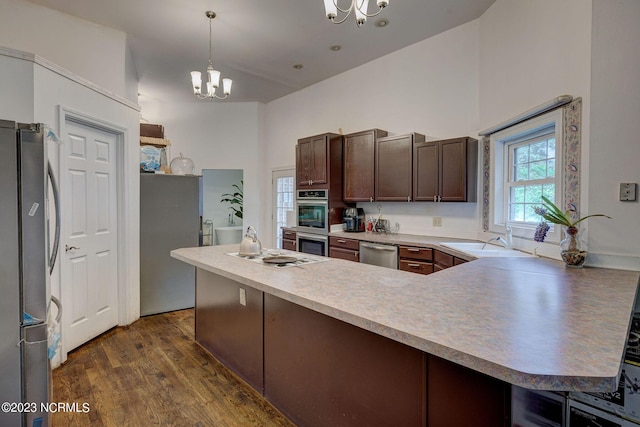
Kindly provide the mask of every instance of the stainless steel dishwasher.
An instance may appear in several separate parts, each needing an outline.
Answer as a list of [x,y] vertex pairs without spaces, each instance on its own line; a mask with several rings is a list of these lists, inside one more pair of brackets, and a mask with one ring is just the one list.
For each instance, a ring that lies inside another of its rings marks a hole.
[[396,246],[364,242],[360,242],[359,246],[360,256],[360,262],[394,269],[398,269],[398,249]]

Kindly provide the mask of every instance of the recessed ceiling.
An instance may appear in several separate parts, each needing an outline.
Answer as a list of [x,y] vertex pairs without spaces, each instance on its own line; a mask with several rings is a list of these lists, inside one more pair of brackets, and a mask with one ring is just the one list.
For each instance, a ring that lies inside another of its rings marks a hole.
[[[162,102],[193,100],[189,71],[205,71],[208,59],[209,23],[204,11],[213,10],[217,15],[212,24],[212,52],[214,67],[233,80],[232,94],[227,101],[253,101],[268,102],[323,80],[477,18],[493,4],[495,0],[394,0],[377,18],[369,18],[363,27],[357,28],[352,16],[344,24],[334,25],[326,18],[322,0],[271,0],[267,1],[245,0],[190,0],[29,0],[33,3],[125,32],[132,54],[139,81],[139,93]],[[376,21],[381,18],[388,20],[388,25],[376,26]],[[335,45],[343,46],[338,52],[327,48]],[[304,64],[303,69],[294,69],[293,64]],[[373,1],[369,10],[376,8]]]

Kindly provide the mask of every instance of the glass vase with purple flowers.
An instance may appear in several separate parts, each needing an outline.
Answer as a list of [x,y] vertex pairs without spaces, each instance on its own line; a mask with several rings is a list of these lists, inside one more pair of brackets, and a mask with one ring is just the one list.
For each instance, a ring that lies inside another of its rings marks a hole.
[[566,238],[560,242],[561,256],[567,267],[581,267],[585,264],[588,253],[586,242],[581,238],[581,234],[577,224],[591,217],[602,217],[611,218],[603,214],[593,214],[578,219],[574,221],[569,210],[563,212],[552,202],[544,196],[542,196],[543,203],[541,207],[534,207],[534,212],[542,218],[535,231],[534,240],[538,242],[543,242],[550,227],[549,223],[560,225],[565,227]]

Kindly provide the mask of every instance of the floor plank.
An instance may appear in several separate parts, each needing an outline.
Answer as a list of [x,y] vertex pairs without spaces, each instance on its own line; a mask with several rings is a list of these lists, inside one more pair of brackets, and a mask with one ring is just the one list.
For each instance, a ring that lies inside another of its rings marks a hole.
[[89,404],[89,412],[57,412],[52,414],[52,426],[194,426],[198,427],[221,426],[293,426],[292,423],[245,383],[194,342],[194,310],[183,310],[142,318],[126,328],[115,328],[70,353],[66,362],[53,371],[53,402]]

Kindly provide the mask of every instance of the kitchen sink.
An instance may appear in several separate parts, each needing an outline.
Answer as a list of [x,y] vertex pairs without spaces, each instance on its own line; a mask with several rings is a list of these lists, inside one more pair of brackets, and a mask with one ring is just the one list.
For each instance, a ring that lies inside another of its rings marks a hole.
[[486,244],[483,242],[445,242],[440,245],[474,256],[478,258],[485,257],[532,257],[533,255],[515,250],[511,249],[507,249],[501,246],[490,244]]

